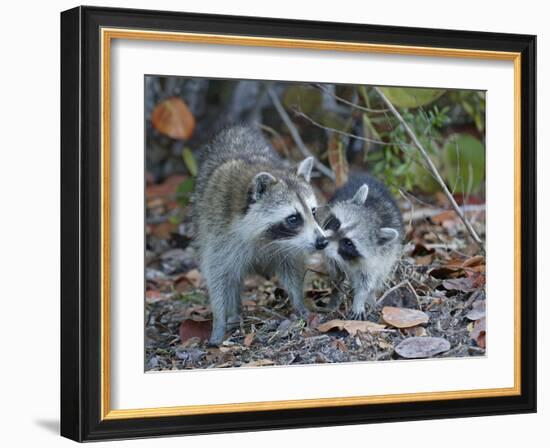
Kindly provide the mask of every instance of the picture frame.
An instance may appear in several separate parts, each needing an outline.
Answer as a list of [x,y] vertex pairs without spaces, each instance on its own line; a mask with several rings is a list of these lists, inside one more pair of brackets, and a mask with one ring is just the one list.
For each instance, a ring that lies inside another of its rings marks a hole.
[[[61,384],[61,435],[79,441],[321,426],[536,412],[536,61],[536,36],[526,35],[289,20],[91,7],[78,7],[61,13]],[[402,55],[410,58],[433,57],[480,61],[508,61],[513,64],[514,80],[509,92],[514,102],[514,179],[506,180],[514,186],[513,242],[514,266],[514,289],[510,292],[514,305],[513,344],[513,386],[504,388],[301,399],[198,405],[112,409],[111,358],[117,354],[111,352],[111,285],[116,281],[110,269],[110,250],[115,238],[110,228],[114,205],[110,188],[115,173],[111,169],[111,87],[109,82],[112,68],[111,45],[116,40],[152,42],[183,42],[201,45],[233,45],[245,49],[285,48],[289,51],[305,50],[324,51],[330,58],[335,53],[357,54]]]

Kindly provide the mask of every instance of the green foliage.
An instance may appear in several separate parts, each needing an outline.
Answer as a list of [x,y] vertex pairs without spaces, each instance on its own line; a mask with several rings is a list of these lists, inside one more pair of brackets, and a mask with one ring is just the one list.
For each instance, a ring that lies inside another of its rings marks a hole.
[[299,85],[292,85],[287,88],[284,93],[282,102],[287,109],[296,109],[308,115],[314,114],[316,112],[321,108],[322,101],[322,94],[320,90],[314,87],[307,85],[297,84]]
[[448,138],[443,149],[443,154],[445,162],[445,166],[444,175],[452,191],[464,194],[475,193],[480,190],[485,174],[485,149],[483,144],[476,138],[469,134],[454,134]]
[[[367,119],[372,126],[378,129],[377,135],[382,141],[389,142],[377,150],[369,151],[365,157],[372,174],[384,179],[394,190],[401,188],[409,191],[416,189],[431,193],[439,188],[432,175],[425,167],[425,163],[418,150],[410,140],[403,125],[387,116]],[[406,109],[401,112],[403,117],[415,133],[424,147],[435,163],[439,165],[439,153],[442,142],[441,129],[449,123],[448,107],[440,108],[436,105],[426,111],[423,109],[412,111]]]
[[[480,191],[485,175],[485,149],[483,143],[473,135],[463,134],[447,137],[449,130],[456,126],[461,126],[483,135],[485,127],[485,93],[477,91],[393,88],[381,88],[383,92],[398,109],[403,118],[418,138],[451,190],[460,193],[476,193]],[[393,189],[418,190],[427,193],[433,193],[441,189],[431,172],[427,168],[426,163],[406,132],[404,127],[394,115],[388,112],[381,114],[363,112],[363,126],[365,135],[385,144],[365,147],[365,159],[369,171],[389,184]],[[359,91],[366,107],[382,109],[384,105],[374,90],[367,87],[360,87]]]
[[382,91],[395,107],[404,108],[416,108],[430,104],[440,97],[445,93],[444,89],[411,88],[388,87],[380,87]]
[[194,178],[190,177],[182,182],[178,187],[176,191],[176,200],[181,204],[179,205],[185,206],[189,204],[191,197],[192,192],[194,188],[195,182]]
[[198,170],[197,163],[193,154],[191,150],[187,147],[183,148],[182,156],[185,164],[190,174],[194,177],[196,177]]

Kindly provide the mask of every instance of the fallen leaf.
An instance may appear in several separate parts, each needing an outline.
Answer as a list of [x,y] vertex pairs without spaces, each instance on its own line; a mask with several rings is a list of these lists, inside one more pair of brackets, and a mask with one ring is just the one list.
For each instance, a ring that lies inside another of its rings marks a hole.
[[310,328],[316,328],[319,326],[321,317],[320,316],[319,314],[315,313],[310,313],[307,318],[307,323]]
[[383,330],[387,327],[385,325],[367,321],[343,320],[336,319],[324,323],[317,326],[317,330],[321,332],[327,332],[334,329],[345,330],[351,335],[355,335],[358,331],[367,332],[378,332]]
[[428,358],[444,352],[450,350],[450,343],[446,339],[434,337],[412,337],[404,340],[395,347],[396,353],[405,358],[409,359]]
[[446,289],[452,291],[452,290],[466,292],[471,292],[477,289],[472,279],[468,277],[463,278],[459,278],[444,280],[441,285]]
[[175,233],[177,229],[177,225],[169,222],[165,222],[159,224],[150,226],[151,234],[155,236],[160,239],[169,239],[173,233]]
[[407,328],[416,326],[422,324],[426,324],[429,320],[429,316],[425,313],[419,310],[386,306],[382,310],[382,317],[385,322],[397,328]]
[[161,133],[166,135],[174,139],[183,140],[189,139],[193,132],[195,125],[195,119],[193,115],[189,110],[185,102],[180,97],[171,97],[163,101],[156,106],[152,114],[151,119],[154,128]]
[[254,339],[255,335],[255,333],[250,333],[245,336],[243,343],[244,346],[249,347],[252,343]]
[[415,259],[416,265],[425,266],[432,264],[432,263],[434,259],[434,255],[424,255],[426,256],[422,256],[418,257]]
[[162,295],[159,291],[155,290],[148,290],[147,289],[145,297],[147,303],[153,303],[162,300]]
[[437,279],[445,279],[456,278],[465,276],[465,270],[460,267],[442,266],[430,270],[428,273],[431,276]]
[[377,306],[386,306],[404,308],[418,308],[419,306],[417,297],[415,292],[408,283],[402,283],[395,286],[386,291],[383,295],[377,302]]
[[479,347],[484,348],[486,347],[486,318],[484,317],[475,322],[471,333],[470,334],[471,339],[475,340]]
[[470,320],[476,321],[484,317],[485,317],[486,312],[485,311],[485,300],[478,300],[473,303],[472,308],[468,313],[466,317]]
[[167,178],[161,183],[147,186],[146,191],[146,198],[151,199],[169,196],[176,194],[179,186],[186,180],[186,177],[182,175],[172,175]]
[[416,257],[422,256],[431,255],[435,253],[435,250],[432,248],[429,249],[424,245],[420,243],[416,243],[413,250],[411,253],[411,256]]
[[481,255],[477,255],[470,258],[464,261],[462,264],[463,267],[471,267],[478,266],[484,264],[485,264],[485,257]]
[[339,339],[335,339],[331,344],[333,348],[335,348],[343,352],[348,352],[348,348],[345,343],[341,340]]
[[267,359],[260,359],[258,360],[252,361],[248,363],[242,364],[242,367],[249,367],[266,366],[270,366],[275,364],[273,360]]
[[194,288],[199,288],[203,283],[203,277],[199,270],[197,269],[192,269],[183,275],[183,278],[189,282]]
[[213,322],[209,321],[187,319],[182,321],[180,325],[179,330],[180,339],[182,343],[186,341],[191,338],[196,337],[204,341],[208,340],[210,336],[212,329],[212,323]]
[[430,218],[433,223],[437,225],[440,225],[447,221],[452,221],[458,218],[454,210],[448,210],[433,216]]
[[192,305],[187,308],[184,313],[184,317],[196,321],[201,321],[210,320],[205,317],[210,315],[211,311],[209,307],[202,305],[196,304],[198,305]]

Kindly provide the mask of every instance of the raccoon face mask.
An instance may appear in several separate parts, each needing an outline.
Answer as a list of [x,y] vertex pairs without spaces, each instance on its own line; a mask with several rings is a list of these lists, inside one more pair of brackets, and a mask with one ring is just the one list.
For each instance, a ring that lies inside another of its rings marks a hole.
[[261,172],[255,175],[250,186],[249,197],[249,202],[246,214],[246,231],[250,235],[256,235],[267,240],[268,244],[281,252],[311,252],[324,249],[328,243],[322,230],[316,221],[315,216],[317,205],[317,200],[309,183],[313,164],[313,158],[308,158],[301,162],[294,173],[276,176],[268,172]]
[[380,227],[375,218],[366,210],[364,205],[368,195],[369,188],[366,184],[359,188],[350,201],[335,204],[331,208],[331,213],[325,221],[323,226],[329,241],[324,255],[341,265],[350,264],[362,264],[362,261],[367,261],[371,258],[383,255],[386,246],[395,241],[400,233],[395,229],[387,227]]

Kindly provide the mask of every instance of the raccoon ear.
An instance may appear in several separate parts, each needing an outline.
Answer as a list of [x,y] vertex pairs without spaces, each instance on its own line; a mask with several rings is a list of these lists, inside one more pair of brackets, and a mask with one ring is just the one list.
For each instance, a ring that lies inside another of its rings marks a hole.
[[363,205],[365,202],[368,196],[369,188],[367,184],[363,184],[357,191],[354,196],[352,200],[352,202],[358,205]]
[[299,177],[303,177],[306,182],[310,182],[311,174],[311,173],[313,166],[314,158],[312,157],[308,157],[302,161],[299,165],[297,170],[297,174]]
[[275,177],[269,173],[265,172],[259,172],[254,178],[252,184],[252,196],[253,200],[258,200],[266,191],[269,186],[277,182]]
[[396,229],[385,227],[384,227],[380,229],[379,234],[379,243],[380,245],[384,245],[389,243],[393,241],[398,237],[399,233]]

